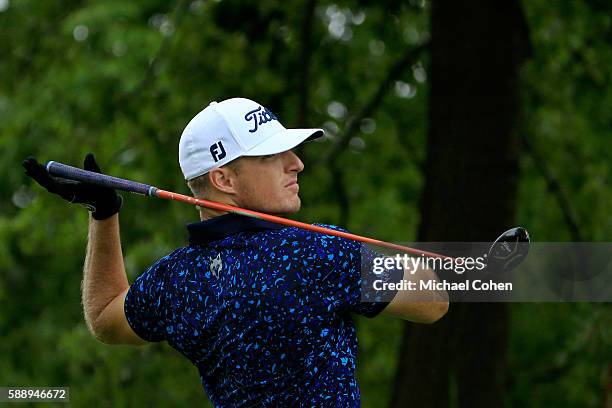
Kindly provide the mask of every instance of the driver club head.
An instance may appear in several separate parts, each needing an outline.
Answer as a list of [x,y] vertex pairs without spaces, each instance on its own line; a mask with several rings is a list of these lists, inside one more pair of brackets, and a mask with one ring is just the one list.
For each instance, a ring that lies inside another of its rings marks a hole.
[[516,227],[506,231],[497,238],[491,246],[487,255],[487,269],[490,271],[506,273],[517,267],[526,257],[529,251],[530,238],[526,229],[521,227]]

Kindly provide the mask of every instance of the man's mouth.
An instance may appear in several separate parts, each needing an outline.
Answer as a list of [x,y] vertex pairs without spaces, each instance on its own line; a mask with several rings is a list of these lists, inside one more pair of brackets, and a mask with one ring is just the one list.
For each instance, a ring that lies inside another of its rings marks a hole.
[[293,180],[285,186],[287,188],[297,193],[299,190],[299,185],[297,181],[298,180]]

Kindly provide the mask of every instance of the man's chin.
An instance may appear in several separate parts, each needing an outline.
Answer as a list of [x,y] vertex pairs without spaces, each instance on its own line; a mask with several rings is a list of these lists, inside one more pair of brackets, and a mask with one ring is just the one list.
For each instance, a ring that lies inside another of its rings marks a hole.
[[288,206],[282,209],[281,209],[270,214],[281,216],[285,215],[290,215],[296,213],[300,210],[301,206],[301,202],[298,197],[297,203]]

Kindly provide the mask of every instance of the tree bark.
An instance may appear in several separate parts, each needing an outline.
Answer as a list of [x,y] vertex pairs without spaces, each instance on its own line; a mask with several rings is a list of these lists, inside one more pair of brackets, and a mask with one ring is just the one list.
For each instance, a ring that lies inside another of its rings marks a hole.
[[[519,109],[519,68],[530,53],[527,27],[519,0],[500,2],[478,1],[434,1],[432,8],[431,79],[428,149],[425,170],[425,186],[421,203],[421,221],[418,234],[419,241],[490,241],[514,223],[516,203],[520,140],[517,133]],[[446,407],[450,405],[471,408],[503,406],[504,396],[505,358],[508,327],[508,306],[500,303],[481,303],[467,304],[454,303],[445,317],[431,327],[406,323],[391,407]]]

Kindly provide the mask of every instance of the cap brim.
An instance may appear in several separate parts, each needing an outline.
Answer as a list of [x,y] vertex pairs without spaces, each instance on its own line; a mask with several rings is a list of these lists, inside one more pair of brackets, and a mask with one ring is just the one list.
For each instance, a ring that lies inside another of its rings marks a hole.
[[263,142],[241,155],[244,156],[261,156],[279,153],[292,149],[304,142],[314,140],[324,135],[324,131],[321,129],[286,129],[274,134]]

